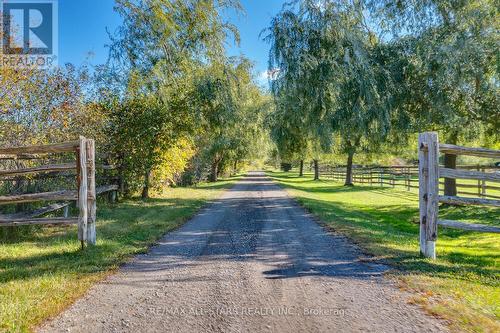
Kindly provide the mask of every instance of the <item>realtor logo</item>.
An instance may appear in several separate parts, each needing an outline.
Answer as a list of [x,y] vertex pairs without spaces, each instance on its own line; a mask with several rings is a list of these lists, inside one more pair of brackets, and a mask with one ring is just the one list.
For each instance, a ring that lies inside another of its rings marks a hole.
[[1,9],[2,13],[2,66],[21,67],[35,66],[36,67],[47,68],[56,65],[57,55],[57,0],[2,0],[2,5]]

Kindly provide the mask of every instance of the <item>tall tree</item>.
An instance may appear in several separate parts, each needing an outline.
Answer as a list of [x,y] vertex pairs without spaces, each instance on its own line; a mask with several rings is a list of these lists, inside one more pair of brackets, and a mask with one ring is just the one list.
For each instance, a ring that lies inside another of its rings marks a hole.
[[368,27],[363,9],[359,2],[326,0],[318,1],[294,1],[291,7],[287,6],[273,20],[266,39],[271,43],[270,69],[278,73],[272,82],[272,90],[281,102],[284,98],[291,107],[286,110],[291,118],[298,118],[302,122],[301,131],[315,141],[311,144],[316,155],[322,151],[328,151],[332,145],[334,137],[339,139],[337,145],[347,156],[347,170],[346,185],[352,185],[352,168],[354,155],[364,142],[366,147],[373,147],[387,135],[390,123],[390,75],[379,60],[378,53],[379,41]]
[[[393,46],[399,50],[397,56],[400,66],[399,71],[402,75],[399,80],[400,96],[398,101],[399,109],[409,114],[409,118],[414,120],[414,130],[439,130],[446,142],[455,144],[479,137],[483,133],[498,137],[500,125],[500,110],[498,106],[499,86],[499,72],[498,65],[500,20],[497,1],[489,0],[456,1],[450,0],[437,0],[415,1],[375,0],[367,2],[384,33]],[[454,179],[445,179],[445,194],[456,195],[456,184]],[[446,167],[454,168],[456,164],[456,156],[446,154],[444,161]]]
[[212,66],[206,68],[204,75],[200,76],[197,82],[197,108],[201,111],[202,119],[199,136],[202,143],[205,154],[211,165],[210,180],[215,181],[225,165],[233,165],[251,153],[251,148],[259,138],[263,118],[260,116],[265,109],[265,104],[262,100],[262,95],[253,80],[251,72],[252,66],[246,58],[234,58],[222,63],[213,63]]
[[[160,158],[164,150],[175,147],[176,141],[194,133],[198,129],[202,115],[196,104],[199,92],[197,84],[198,78],[211,64],[225,61],[225,42],[231,35],[238,40],[237,30],[223,19],[221,11],[228,8],[240,8],[239,1],[193,0],[182,1],[168,0],[117,0],[116,10],[122,15],[124,23],[113,38],[110,55],[110,66],[118,80],[125,83],[120,98],[117,118],[121,121],[120,126],[137,130],[129,142],[136,144],[133,151],[142,153],[136,155],[137,159],[134,163],[124,160],[129,154],[129,146],[116,146],[115,157],[143,174],[142,197],[148,197],[151,172],[164,160]],[[141,132],[145,135],[145,140],[140,140]],[[127,142],[121,133],[115,133]]]

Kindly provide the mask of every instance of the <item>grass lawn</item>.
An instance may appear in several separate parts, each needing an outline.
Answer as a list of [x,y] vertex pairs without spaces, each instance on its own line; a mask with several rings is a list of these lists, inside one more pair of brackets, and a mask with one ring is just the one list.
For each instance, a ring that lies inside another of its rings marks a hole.
[[[403,287],[415,292],[412,302],[419,304],[432,314],[449,320],[453,331],[486,332],[500,332],[500,235],[479,233],[440,228],[437,244],[437,260],[433,261],[419,257],[418,237],[419,231],[418,224],[413,224],[419,219],[417,194],[407,192],[402,189],[382,188],[365,186],[345,187],[340,183],[329,181],[313,181],[311,175],[300,178],[294,173],[269,172],[268,174],[283,186],[302,205],[336,231],[346,235],[367,252],[392,264],[397,270],[394,274]],[[450,208],[440,209],[440,217],[444,218],[485,224],[500,225],[500,209],[480,207]]]
[[20,332],[29,331],[47,319],[59,313],[76,299],[81,296],[95,283],[103,278],[129,259],[132,255],[143,252],[165,233],[178,227],[209,201],[216,198],[235,182],[237,178],[232,178],[213,184],[202,184],[192,188],[173,188],[160,197],[144,201],[127,201],[114,206],[98,205],[97,238],[97,246],[87,248],[81,252],[75,227],[41,228],[16,230],[16,237],[6,240],[0,240],[0,332]]

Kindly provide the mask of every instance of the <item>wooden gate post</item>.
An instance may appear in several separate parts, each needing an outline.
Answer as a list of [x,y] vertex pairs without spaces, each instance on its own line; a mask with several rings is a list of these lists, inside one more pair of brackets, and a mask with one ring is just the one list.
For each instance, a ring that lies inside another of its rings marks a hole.
[[87,175],[87,152],[86,147],[87,139],[80,135],[79,142],[79,146],[77,151],[78,157],[77,159],[79,164],[78,171],[79,169],[78,180],[78,206],[79,210],[78,227],[78,239],[81,241],[82,247],[87,239],[87,233],[88,213],[87,209],[88,195],[88,188],[87,184],[88,180]]
[[96,191],[95,168],[95,141],[90,139],[86,143],[87,160],[88,172],[88,204],[87,211],[88,209],[87,238],[87,244],[94,245],[96,244]]
[[439,196],[439,147],[438,136],[436,132],[419,133],[419,196],[420,218],[420,252],[425,256],[434,259],[436,258],[435,243],[437,239],[437,224]]

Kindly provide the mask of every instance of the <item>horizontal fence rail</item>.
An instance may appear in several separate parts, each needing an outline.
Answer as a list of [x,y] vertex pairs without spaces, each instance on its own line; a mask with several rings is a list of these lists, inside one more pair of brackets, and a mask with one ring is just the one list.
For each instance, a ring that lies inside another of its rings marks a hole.
[[27,218],[28,219],[12,219],[4,222],[0,222],[1,226],[14,226],[35,225],[76,225],[80,222],[78,218],[35,218],[31,219]]
[[19,169],[15,170],[0,170],[0,176],[26,175],[31,174],[45,173],[50,172],[54,172],[70,170],[76,170],[77,166],[73,163],[67,163],[65,164],[51,165],[47,165],[30,168]]
[[[377,166],[373,167],[357,166],[353,168],[353,182],[358,184],[370,186],[400,188],[408,190],[406,191],[418,190],[419,186],[419,172],[418,165],[410,165],[408,166]],[[458,194],[481,197],[487,199],[500,199],[500,196],[496,193],[500,192],[500,184],[496,186],[491,184],[497,182],[500,177],[500,168],[490,165],[479,165],[475,166],[467,165],[462,165],[454,169],[439,168],[439,174],[440,178],[447,178],[459,175],[464,177],[460,179],[477,180],[477,182],[468,184],[464,183],[457,183]],[[334,166],[326,164],[320,167],[320,173],[323,178],[340,182],[344,182],[346,177],[346,166]],[[444,181],[439,181],[440,192],[444,192]]]
[[36,154],[47,154],[54,153],[73,152],[80,148],[80,141],[73,141],[69,142],[61,143],[45,145],[30,146],[20,147],[0,148],[0,155],[16,155],[20,157],[24,155],[34,156]]
[[440,220],[442,219],[438,220],[438,224],[443,227],[457,229],[472,231],[480,232],[495,233],[500,233],[500,227],[483,225],[479,224],[467,223],[460,222],[449,220]]

